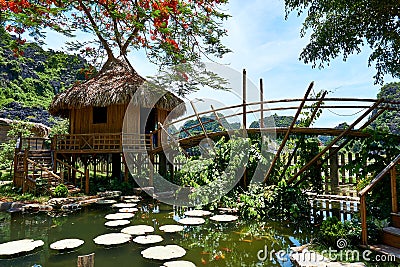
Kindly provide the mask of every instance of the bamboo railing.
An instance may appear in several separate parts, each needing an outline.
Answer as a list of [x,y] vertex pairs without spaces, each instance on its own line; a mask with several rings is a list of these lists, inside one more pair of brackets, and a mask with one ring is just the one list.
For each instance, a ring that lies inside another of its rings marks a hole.
[[391,190],[392,210],[393,214],[398,212],[396,180],[397,178],[396,165],[400,163],[400,153],[396,158],[377,175],[365,188],[361,190],[358,194],[360,198],[360,212],[362,231],[362,245],[368,245],[367,221],[366,206],[366,197],[369,192],[390,172],[391,184],[390,182]]

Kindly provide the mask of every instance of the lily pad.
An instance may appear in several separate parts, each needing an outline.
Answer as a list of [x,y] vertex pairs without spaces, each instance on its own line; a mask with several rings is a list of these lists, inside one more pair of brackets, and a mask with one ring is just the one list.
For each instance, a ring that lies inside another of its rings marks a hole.
[[159,235],[148,235],[144,236],[138,236],[131,241],[133,241],[140,244],[151,244],[158,243],[163,241],[163,238]]
[[122,244],[130,241],[131,240],[131,236],[127,234],[121,233],[111,233],[107,234],[101,235],[93,239],[94,243],[99,245],[103,245],[107,246],[116,245]]
[[138,209],[136,208],[122,208],[117,211],[120,213],[133,213],[138,211]]
[[196,218],[186,217],[188,218],[183,218],[179,220],[178,219],[178,223],[180,223],[186,225],[198,225],[206,223],[204,222],[206,221],[202,218]]
[[143,257],[149,259],[164,260],[168,260],[170,259],[183,257],[186,253],[185,249],[177,245],[168,245],[164,246],[157,246],[148,248],[142,251],[141,253]]
[[238,217],[233,215],[215,215],[211,217],[210,216],[210,220],[221,222],[230,222],[238,220]]
[[186,216],[199,217],[208,216],[212,214],[210,211],[200,210],[190,210],[188,211],[187,211],[183,214]]
[[197,266],[193,263],[189,261],[179,260],[177,261],[173,261],[165,262],[162,267],[195,267]]
[[130,213],[112,213],[114,214],[109,214],[104,217],[108,220],[119,220],[130,219],[134,217],[134,214]]
[[76,248],[84,244],[84,241],[79,239],[63,239],[50,244],[50,248],[54,250],[67,250]]
[[9,241],[11,242],[1,243],[0,246],[0,256],[10,256],[22,253],[30,252],[34,250],[39,247],[43,246],[44,242],[41,240],[25,239],[21,239],[23,240]]
[[105,224],[105,226],[110,227],[115,227],[124,226],[130,224],[130,221],[128,220],[110,220],[112,221],[107,221]]
[[135,226],[130,226],[122,229],[121,232],[126,234],[133,235],[144,235],[147,233],[149,233],[154,232],[154,228],[152,226],[146,225],[133,225]]
[[170,233],[179,232],[183,230],[184,228],[183,226],[179,225],[164,225],[159,227],[160,230],[165,232],[166,233]]
[[132,208],[137,206],[137,204],[133,203],[115,203],[117,204],[113,204],[112,207],[115,208]]

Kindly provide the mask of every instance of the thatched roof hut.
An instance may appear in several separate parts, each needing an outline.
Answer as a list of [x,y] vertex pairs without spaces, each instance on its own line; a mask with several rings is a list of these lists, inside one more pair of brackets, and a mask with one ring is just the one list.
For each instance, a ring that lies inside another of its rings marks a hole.
[[181,116],[185,111],[184,105],[178,106],[184,101],[170,92],[166,92],[162,90],[145,84],[145,79],[138,74],[124,59],[118,58],[111,61],[105,65],[98,75],[82,83],[76,84],[71,88],[55,96],[50,106],[49,111],[51,114],[65,117],[68,117],[68,110],[77,109],[93,106],[98,107],[102,107],[114,105],[127,104],[133,99],[134,103],[141,107],[150,108],[155,108],[170,111],[179,106],[179,108],[174,111],[174,116]]
[[[123,127],[129,127],[128,131],[136,133],[148,133],[156,129],[158,121],[163,123],[167,117],[174,118],[182,115],[185,111],[185,105],[181,105],[184,101],[172,93],[157,87],[145,81],[124,59],[119,58],[117,59],[109,60],[98,75],[82,83],[77,84],[54,97],[49,110],[51,114],[65,117],[70,119],[70,134],[77,134],[102,133],[116,133],[121,132]],[[124,126],[124,122],[125,114],[130,114],[129,122]],[[147,120],[145,114],[150,114]]]

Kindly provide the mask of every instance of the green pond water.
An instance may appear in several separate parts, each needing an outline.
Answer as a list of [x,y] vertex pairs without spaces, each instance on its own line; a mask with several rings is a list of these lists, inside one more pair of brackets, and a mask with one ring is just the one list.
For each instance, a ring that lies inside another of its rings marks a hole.
[[[272,250],[278,251],[282,250],[289,251],[289,247],[307,243],[311,238],[310,228],[301,229],[300,226],[287,223],[277,223],[265,221],[252,221],[240,220],[229,223],[216,223],[207,219],[205,224],[198,226],[186,226],[183,232],[171,234],[164,233],[157,228],[165,224],[177,224],[177,220],[182,216],[183,210],[155,202],[149,202],[138,205],[139,210],[131,221],[130,225],[145,224],[153,226],[156,234],[163,236],[164,241],[155,245],[177,244],[186,249],[187,253],[180,259],[192,261],[198,266],[293,266],[287,256],[284,260],[278,260],[275,254],[270,255]],[[141,245],[131,242],[115,247],[108,248],[94,244],[93,239],[99,235],[114,232],[120,232],[121,228],[108,228],[103,224],[106,222],[105,215],[117,211],[109,206],[93,205],[68,214],[49,214],[42,212],[33,214],[13,213],[0,212],[0,243],[26,238],[39,239],[43,240],[45,244],[41,249],[31,254],[10,259],[0,259],[0,267],[13,266],[32,266],[36,264],[46,267],[76,266],[77,256],[95,252],[95,267],[156,266],[162,265],[163,261],[159,261],[144,259],[139,253],[151,245]],[[66,253],[59,253],[48,248],[51,243],[66,238],[79,238],[85,241],[84,245],[74,251]],[[264,258],[266,248],[268,256],[264,259],[259,260],[258,254]]]

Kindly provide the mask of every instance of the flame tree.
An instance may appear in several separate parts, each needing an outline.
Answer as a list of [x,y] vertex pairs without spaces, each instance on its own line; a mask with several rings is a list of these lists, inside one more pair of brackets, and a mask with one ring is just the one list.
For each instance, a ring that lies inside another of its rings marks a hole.
[[[108,63],[118,56],[126,56],[130,50],[144,49],[150,61],[159,65],[172,65],[184,62],[195,62],[203,55],[207,56],[221,57],[230,50],[222,44],[221,39],[227,32],[222,26],[222,22],[229,17],[222,8],[228,0],[0,0],[0,23],[10,32],[16,33],[18,37],[15,43],[14,52],[17,54],[21,52],[19,48],[25,41],[22,34],[27,31],[36,41],[43,42],[46,31],[50,29],[73,39],[67,43],[69,49],[81,52],[86,58],[98,63],[98,58],[106,58]],[[92,34],[95,38],[91,41],[85,42],[77,40],[75,34],[81,32]]]

